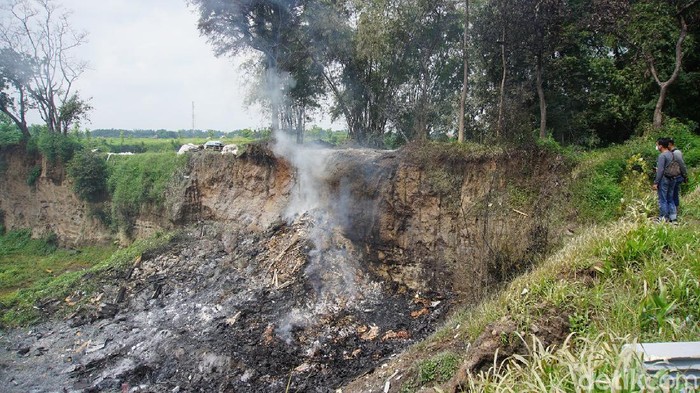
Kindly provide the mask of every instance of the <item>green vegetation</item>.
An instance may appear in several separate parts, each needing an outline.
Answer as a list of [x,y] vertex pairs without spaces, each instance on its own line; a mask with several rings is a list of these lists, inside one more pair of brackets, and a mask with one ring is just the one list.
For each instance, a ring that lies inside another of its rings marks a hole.
[[[621,145],[616,145],[605,149],[582,153],[569,154],[580,163],[575,172],[574,182],[571,187],[574,197],[573,205],[578,208],[579,220],[590,223],[605,222],[621,217],[630,204],[642,202],[648,205],[653,204],[654,196],[649,193],[658,154],[655,150],[655,139],[659,136],[669,136],[675,139],[677,147],[683,152],[686,164],[690,169],[700,165],[700,136],[694,133],[697,127],[694,123],[685,125],[673,119],[669,119],[663,129],[644,138],[634,138]],[[698,176],[691,176],[691,181],[683,186],[683,192],[694,189],[698,183]]]
[[[700,215],[685,215],[686,224],[677,227],[652,223],[647,220],[625,220],[606,226],[596,226],[591,232],[576,239],[546,262],[535,272],[515,280],[503,294],[450,324],[463,323],[465,327],[457,329],[472,338],[484,329],[487,323],[507,315],[515,319],[527,334],[522,339],[530,343],[528,356],[519,356],[503,367],[473,376],[469,383],[473,391],[499,391],[527,386],[540,391],[574,391],[578,380],[592,375],[602,383],[613,383],[616,373],[641,373],[640,365],[627,354],[620,353],[622,343],[657,341],[696,341],[700,335],[700,285],[697,280],[700,270],[700,242],[698,238]],[[530,337],[527,329],[529,320],[536,318],[537,304],[545,304],[568,315],[574,338],[557,349],[544,348]],[[700,192],[696,191],[684,202],[696,209],[700,206]],[[582,279],[593,274],[592,283]]]
[[459,358],[455,353],[449,352],[444,352],[426,360],[419,362],[417,366],[417,376],[412,380],[407,382],[402,385],[402,393],[407,393],[413,391],[416,387],[426,385],[432,383],[434,384],[447,382],[454,373],[459,368]]
[[97,201],[105,196],[107,191],[107,177],[108,173],[106,163],[103,157],[88,151],[83,151],[76,154],[67,167],[68,174],[73,180],[73,187],[76,194],[82,199],[93,202]]
[[41,174],[41,169],[42,171],[41,165],[34,165],[30,170],[28,174],[27,179],[26,181],[29,186],[34,186],[36,183]]
[[179,156],[174,153],[147,153],[130,156],[113,156],[108,163],[110,176],[107,182],[108,188],[112,198],[112,216],[119,228],[128,233],[132,228],[135,219],[144,204],[149,204],[162,208],[166,188],[177,168],[183,167],[187,162],[188,158],[185,154]]
[[39,131],[38,135],[34,135],[33,137],[36,141],[36,145],[39,151],[50,163],[54,164],[58,162],[67,163],[69,162],[75,153],[83,148],[79,140],[75,137],[70,135],[66,136],[60,134],[47,131],[43,126]]
[[[98,290],[96,282],[114,272],[125,271],[139,255],[145,252],[164,247],[175,237],[176,233],[158,234],[150,238],[136,241],[127,248],[116,250],[114,246],[93,246],[72,250],[56,249],[55,239],[31,239],[29,231],[15,231],[0,237],[0,326],[7,327],[21,326],[38,321],[42,317],[40,308],[34,306],[51,301],[59,301],[61,310],[65,313],[88,301],[94,292]],[[79,294],[78,298],[73,300],[67,299],[70,294]],[[90,274],[90,279],[83,278],[86,274]]]
[[8,232],[0,237],[0,325],[16,326],[35,321],[38,316],[37,312],[33,307],[38,300],[51,296],[62,300],[77,277],[81,276],[84,269],[92,267],[96,262],[107,258],[114,251],[113,247],[105,246],[88,247],[78,250],[69,250],[57,249],[57,241],[54,234],[41,239],[32,239],[29,230]]
[[[527,353],[515,356],[511,361],[469,377],[463,385],[471,391],[576,391],[576,384],[588,377],[603,387],[596,391],[608,391],[619,375],[637,378],[642,372],[637,359],[621,351],[621,344],[654,341],[696,341],[700,336],[700,262],[700,188],[683,198],[682,224],[678,226],[654,223],[647,218],[647,213],[630,206],[619,221],[591,226],[569,242],[558,252],[547,259],[534,271],[516,279],[496,297],[474,308],[458,313],[427,342],[417,346],[416,351],[430,345],[453,346],[455,339],[472,342],[493,322],[506,318],[513,320],[518,327],[519,337],[527,346]],[[531,323],[554,310],[568,319],[573,336],[558,348],[545,348],[532,334]],[[659,380],[651,379],[643,383],[654,384]],[[424,383],[414,387],[435,385],[435,383]],[[417,367],[416,374],[422,374],[421,368]]]
[[22,134],[20,130],[14,125],[7,115],[0,113],[0,148],[16,145],[22,140]]

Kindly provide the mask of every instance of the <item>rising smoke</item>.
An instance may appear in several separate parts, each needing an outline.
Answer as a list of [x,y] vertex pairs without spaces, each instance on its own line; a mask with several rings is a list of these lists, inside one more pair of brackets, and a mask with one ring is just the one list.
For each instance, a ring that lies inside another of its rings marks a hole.
[[[291,333],[294,328],[304,328],[318,321],[317,316],[332,313],[341,309],[340,305],[355,304],[360,296],[357,288],[366,281],[360,274],[358,254],[354,251],[351,243],[342,235],[341,224],[347,215],[345,207],[351,205],[349,195],[332,197],[326,185],[329,172],[329,160],[332,156],[333,150],[298,144],[290,134],[273,126],[274,140],[273,153],[286,159],[295,170],[296,180],[284,217],[288,224],[293,225],[300,224],[308,229],[308,236],[314,248],[308,252],[308,258],[304,273],[306,282],[313,291],[311,302],[292,310],[278,321],[277,334],[288,342],[292,339]],[[286,105],[284,92],[291,81],[289,77],[268,72],[267,95],[272,107]]]

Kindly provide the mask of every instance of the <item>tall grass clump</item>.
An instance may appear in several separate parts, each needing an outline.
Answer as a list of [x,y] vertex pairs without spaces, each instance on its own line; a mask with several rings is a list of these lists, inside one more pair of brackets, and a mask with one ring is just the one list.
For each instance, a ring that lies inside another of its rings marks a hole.
[[165,191],[176,170],[186,164],[187,156],[179,156],[174,153],[146,153],[132,156],[113,156],[108,163],[110,174],[108,181],[108,188],[112,197],[112,219],[117,223],[118,227],[128,233],[132,229],[135,219],[145,205],[150,205],[155,208],[163,208]]
[[653,392],[659,391],[674,392],[693,392],[697,382],[690,378],[669,379],[667,374],[648,375],[643,370],[641,356],[630,346],[622,348],[626,344],[634,344],[634,339],[600,334],[593,338],[569,336],[566,342],[557,347],[545,347],[534,335],[523,339],[527,349],[526,354],[513,356],[511,361],[495,365],[490,369],[472,376],[465,387],[471,392]]

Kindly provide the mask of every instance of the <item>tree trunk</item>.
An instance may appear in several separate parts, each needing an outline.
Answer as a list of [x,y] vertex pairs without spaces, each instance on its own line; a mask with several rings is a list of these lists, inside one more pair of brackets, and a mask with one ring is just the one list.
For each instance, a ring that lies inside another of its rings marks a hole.
[[304,132],[305,126],[304,122],[305,116],[305,111],[304,107],[300,105],[297,109],[297,121],[296,140],[298,144],[303,144],[304,140]]
[[664,84],[660,86],[660,92],[659,97],[656,104],[654,113],[653,118],[653,127],[656,129],[661,129],[663,122],[663,113],[662,111],[667,94],[668,90],[668,84]]
[[536,77],[537,91],[539,99],[540,115],[540,130],[539,135],[540,139],[546,138],[547,120],[547,107],[544,92],[542,80],[542,57],[541,53],[537,55],[536,72]]
[[463,45],[463,85],[460,103],[460,116],[459,120],[458,143],[464,143],[465,120],[466,103],[468,92],[469,56],[468,58],[469,30],[469,0],[465,0],[465,13]]
[[683,16],[679,14],[679,18],[681,26],[681,32],[675,48],[675,65],[673,73],[667,81],[663,82],[660,80],[652,55],[648,53],[649,68],[657,84],[660,88],[659,98],[658,98],[653,117],[653,129],[660,129],[663,124],[663,108],[668,91],[668,89],[678,78],[682,65],[683,54],[682,49],[682,45],[687,35],[687,25]]
[[21,120],[17,117],[11,112],[5,108],[4,107],[0,109],[0,110],[0,111],[7,115],[15,124],[20,130],[25,138],[27,139],[31,136],[30,135],[26,121],[22,120]]
[[502,73],[502,77],[500,87],[499,107],[498,112],[498,119],[496,133],[496,138],[499,139],[503,132],[504,120],[504,112],[505,90],[506,80],[507,76],[506,57],[505,47],[506,29],[504,24],[502,28],[501,47]]

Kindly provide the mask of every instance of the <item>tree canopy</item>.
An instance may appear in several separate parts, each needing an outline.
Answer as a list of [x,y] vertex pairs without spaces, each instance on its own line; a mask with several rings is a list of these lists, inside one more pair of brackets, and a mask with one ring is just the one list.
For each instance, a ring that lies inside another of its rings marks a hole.
[[77,60],[72,56],[73,50],[84,43],[87,34],[73,29],[69,19],[69,13],[63,9],[53,0],[12,0],[4,3],[0,8],[0,90],[0,110],[14,122],[26,138],[30,136],[26,118],[28,110],[37,110],[44,121],[49,132],[67,134],[70,128],[84,119],[91,108],[90,104],[75,91],[74,84],[86,68],[86,63]]
[[[561,142],[589,145],[623,141],[645,122],[659,127],[665,115],[698,122],[700,101],[686,98],[698,96],[698,32],[699,0],[536,0],[486,0],[467,2],[452,0],[192,0],[200,14],[199,28],[209,39],[218,54],[237,54],[245,50],[260,56],[262,94],[270,104],[272,128],[293,129],[301,124],[309,108],[318,109],[325,97],[332,97],[331,114],[346,121],[350,137],[360,144],[378,146],[388,138],[402,141],[456,136],[458,127],[468,140],[522,140],[551,137]],[[300,121],[289,121],[290,112]]]

